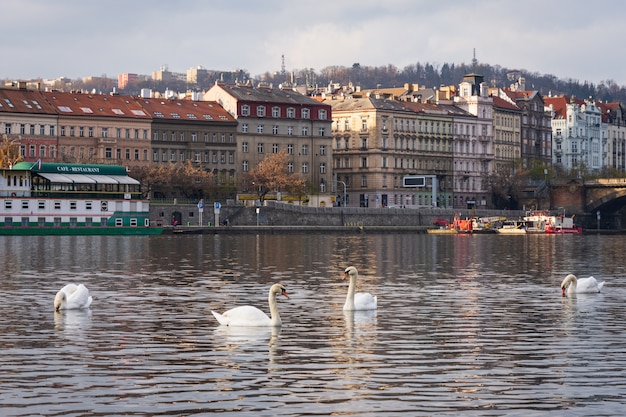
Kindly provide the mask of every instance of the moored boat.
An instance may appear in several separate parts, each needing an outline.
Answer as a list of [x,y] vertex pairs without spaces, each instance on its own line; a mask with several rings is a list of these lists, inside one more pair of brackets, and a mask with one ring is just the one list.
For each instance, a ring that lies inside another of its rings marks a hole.
[[507,220],[502,223],[502,227],[496,229],[497,233],[502,234],[512,235],[516,235],[527,234],[526,225],[525,221],[511,220]]
[[143,198],[140,182],[129,176],[124,167],[111,165],[93,165],[28,162],[21,162],[8,169],[0,169],[0,235],[131,235],[160,234],[164,228],[152,226],[149,217],[149,201]]

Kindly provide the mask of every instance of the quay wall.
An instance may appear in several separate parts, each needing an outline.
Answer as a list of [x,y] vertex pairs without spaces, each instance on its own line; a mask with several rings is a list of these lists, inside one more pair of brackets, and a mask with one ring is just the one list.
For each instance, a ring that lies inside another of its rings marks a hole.
[[456,214],[463,219],[476,216],[483,217],[500,216],[510,218],[520,218],[524,216],[524,211],[494,210],[459,210],[439,208],[373,208],[339,207],[309,207],[268,201],[262,207],[249,207],[238,205],[221,205],[218,219],[214,212],[213,206],[205,207],[201,214],[196,204],[150,204],[150,217],[153,222],[165,226],[171,226],[175,219],[180,226],[213,226],[219,218],[220,225],[239,226],[399,226],[432,226],[435,219],[444,219],[451,221]]

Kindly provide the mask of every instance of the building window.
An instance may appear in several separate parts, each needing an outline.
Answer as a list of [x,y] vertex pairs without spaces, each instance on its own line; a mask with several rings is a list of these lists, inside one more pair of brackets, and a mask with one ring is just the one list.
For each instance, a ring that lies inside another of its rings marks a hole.
[[88,137],[94,137],[94,131],[93,127],[89,127],[88,130]]
[[108,136],[108,128],[103,127],[102,130],[102,138],[107,138]]
[[264,129],[264,126],[262,124],[258,124],[260,125],[257,125],[257,133],[262,134]]
[[279,149],[279,145],[275,143],[273,144],[272,145],[272,153],[278,153]]
[[79,137],[84,137],[84,127],[79,127]]
[[264,150],[264,144],[262,143],[258,143],[257,146],[257,152],[260,154],[262,154]]
[[302,129],[302,136],[308,136],[309,132],[309,131],[307,126],[303,126]]
[[308,163],[304,162],[302,165],[302,172],[303,174],[307,174],[308,172]]
[[293,136],[293,126],[288,126],[287,129],[287,135],[291,136],[292,134]]
[[293,155],[294,151],[294,145],[292,144],[288,144],[287,147],[287,153]]
[[304,119],[310,119],[310,109],[306,108],[303,108],[301,112],[301,117]]
[[290,173],[294,173],[294,166],[293,162],[289,161],[288,164],[288,172]]
[[326,163],[320,163],[320,174],[325,174],[326,172]]
[[247,160],[244,160],[242,163],[242,168],[243,172],[248,172],[249,170],[249,164]]
[[247,123],[243,123],[241,126],[241,129],[242,133],[247,133],[248,131],[248,125]]
[[249,149],[248,142],[242,142],[242,152],[244,153],[248,153],[249,151]]
[[257,117],[265,117],[266,113],[266,109],[265,106],[257,106],[256,113]]
[[242,105],[241,110],[241,115],[244,116],[249,116],[250,114],[250,109],[249,105]]
[[319,155],[322,156],[326,155],[326,145],[320,145],[319,148]]
[[278,107],[272,107],[272,117],[277,118],[281,117],[280,116],[280,108]]
[[323,137],[325,134],[325,129],[324,127],[320,127],[319,130],[319,136]]
[[105,158],[107,159],[111,159],[112,157],[112,148],[106,148],[105,151]]
[[302,155],[308,155],[308,146],[307,144],[303,144],[302,147],[302,152],[301,150]]
[[274,135],[278,135],[278,129],[279,129],[278,125],[273,125],[272,128],[272,132]]
[[319,119],[322,120],[326,120],[327,118],[327,111],[324,109],[320,109],[319,112]]
[[290,107],[288,108],[287,109],[287,117],[290,118],[295,118],[295,109],[291,107]]

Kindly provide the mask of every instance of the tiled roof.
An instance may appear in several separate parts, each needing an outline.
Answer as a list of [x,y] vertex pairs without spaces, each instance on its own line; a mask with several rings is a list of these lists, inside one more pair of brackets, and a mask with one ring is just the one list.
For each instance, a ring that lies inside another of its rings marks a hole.
[[307,105],[321,105],[318,101],[314,100],[309,97],[293,91],[291,90],[285,90],[262,87],[257,87],[229,84],[220,84],[218,85],[233,97],[239,101],[251,101],[255,102],[292,104]]
[[28,90],[16,89],[10,89],[0,88],[0,112],[15,113],[46,114],[56,114],[56,110],[48,102],[41,92]]
[[340,111],[352,111],[375,110],[400,111],[408,112],[409,110],[401,103],[393,100],[377,99],[370,97],[364,98],[349,98],[341,100],[329,99],[325,99],[324,104],[332,105],[333,112]]
[[149,98],[137,98],[136,102],[150,117],[156,120],[161,119],[170,119],[196,121],[212,121],[235,122],[235,119],[222,107],[215,102],[205,101],[177,100]]
[[70,93],[61,92],[42,92],[60,115],[82,116],[89,117],[121,117],[149,119],[150,115],[130,96],[123,96],[96,94]]
[[499,108],[518,111],[522,111],[521,110],[517,105],[512,104],[509,102],[499,97],[495,96],[493,96],[493,103],[494,107]]

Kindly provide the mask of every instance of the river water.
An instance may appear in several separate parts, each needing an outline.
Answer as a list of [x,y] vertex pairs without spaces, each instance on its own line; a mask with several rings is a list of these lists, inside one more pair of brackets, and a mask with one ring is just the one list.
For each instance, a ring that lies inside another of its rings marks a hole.
[[[139,237],[89,236],[0,237],[0,262],[3,266],[0,311],[0,413],[6,416],[184,416],[212,414],[262,416],[533,416],[538,415],[623,416],[626,405],[626,275],[623,249],[626,236],[383,235],[191,235]],[[291,298],[280,298],[278,306],[284,325],[279,329],[221,328],[210,313],[248,303],[268,312],[267,291],[274,282],[284,283]],[[359,290],[377,294],[379,307],[375,313],[345,313],[341,310],[348,290],[341,273],[349,264],[359,268]],[[68,282],[85,283],[95,300],[88,311],[53,312],[53,295]],[[562,297],[559,283],[570,271],[581,277],[592,275],[606,283],[601,293]]]

